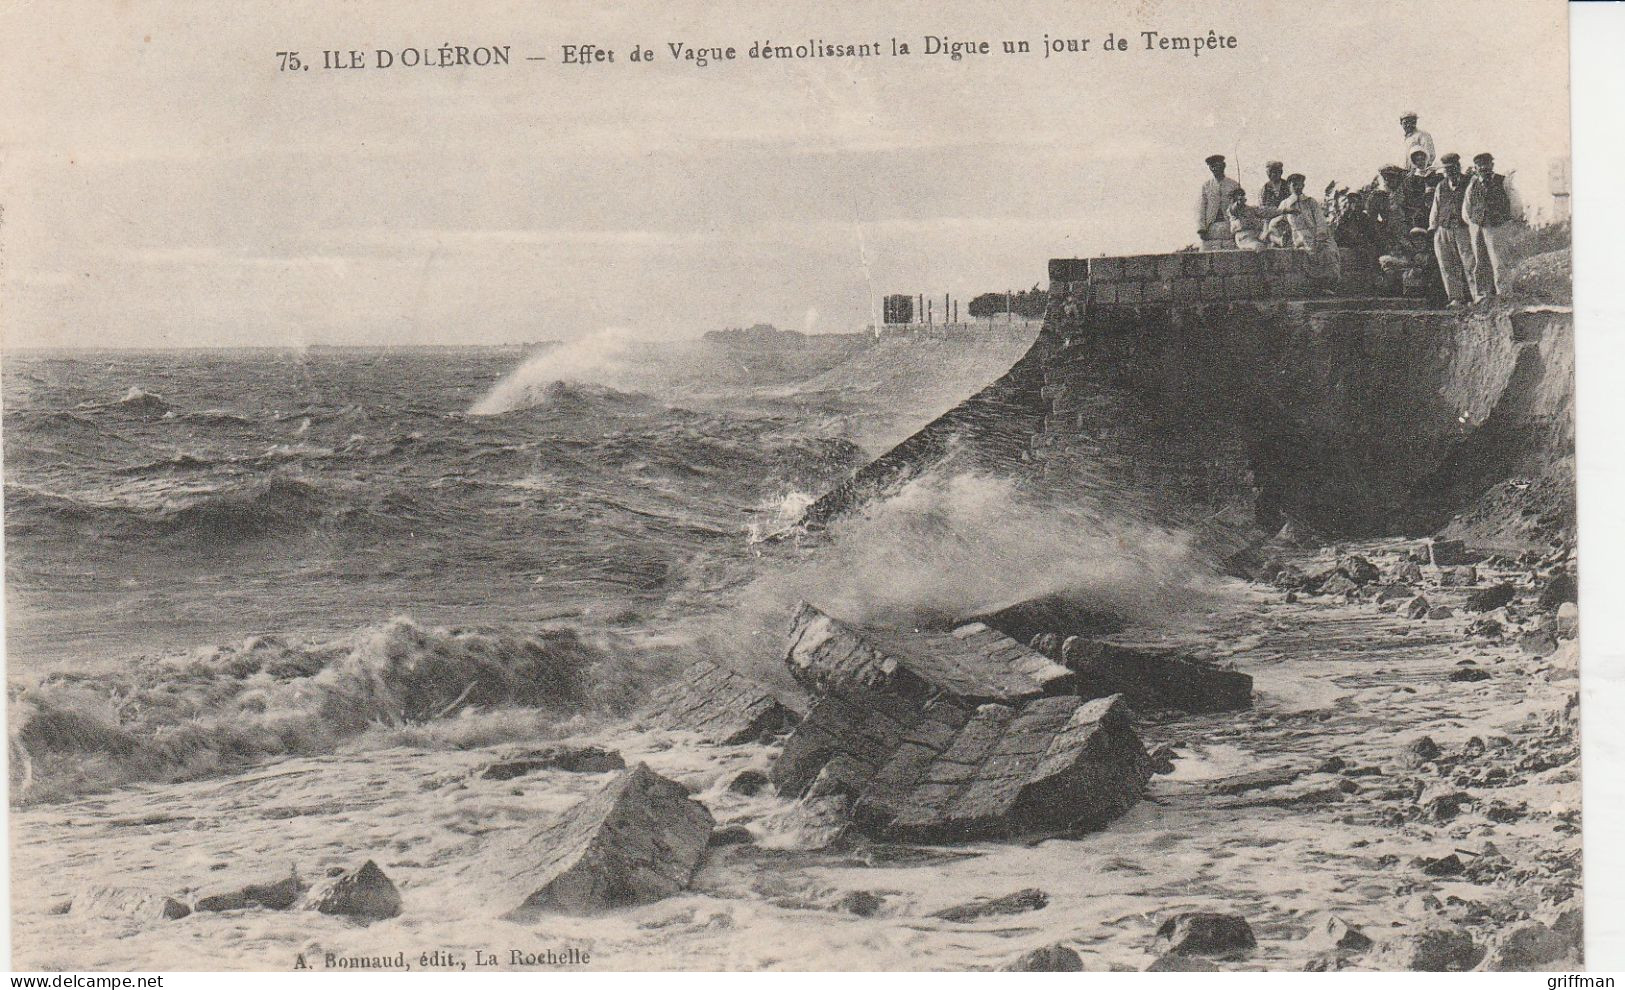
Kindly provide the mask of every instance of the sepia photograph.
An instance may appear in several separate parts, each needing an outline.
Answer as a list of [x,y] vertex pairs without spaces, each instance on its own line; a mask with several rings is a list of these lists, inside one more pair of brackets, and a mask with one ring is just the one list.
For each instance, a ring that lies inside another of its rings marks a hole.
[[39,973],[669,971],[1580,972],[1586,964],[1576,432],[1572,189],[1568,5],[1558,0],[1012,2],[483,4],[67,2],[0,10],[17,52],[0,64],[0,373],[11,969]]

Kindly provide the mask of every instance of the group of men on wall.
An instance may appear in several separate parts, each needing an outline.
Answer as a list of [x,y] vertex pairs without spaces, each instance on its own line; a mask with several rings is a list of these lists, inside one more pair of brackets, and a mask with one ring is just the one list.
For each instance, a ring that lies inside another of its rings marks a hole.
[[1496,172],[1492,154],[1475,155],[1471,174],[1463,173],[1459,154],[1445,154],[1436,163],[1433,137],[1417,127],[1418,115],[1408,111],[1401,118],[1406,166],[1386,165],[1370,185],[1355,191],[1328,184],[1325,204],[1305,193],[1306,177],[1299,172],[1283,177],[1284,164],[1271,160],[1256,205],[1247,203],[1246,192],[1236,180],[1227,177],[1225,156],[1213,155],[1205,159],[1213,177],[1203,185],[1198,204],[1198,227],[1203,249],[1260,251],[1275,247],[1325,253],[1329,277],[1335,281],[1371,279],[1374,286],[1386,283],[1396,292],[1413,283],[1440,285],[1452,307],[1498,295],[1503,287],[1505,242],[1511,223],[1522,214],[1507,176]]

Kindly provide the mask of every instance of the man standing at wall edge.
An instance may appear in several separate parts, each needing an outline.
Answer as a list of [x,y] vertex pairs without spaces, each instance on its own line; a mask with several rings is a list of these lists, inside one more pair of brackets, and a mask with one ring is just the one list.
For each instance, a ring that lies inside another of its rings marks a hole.
[[1502,293],[1502,255],[1507,227],[1519,211],[1515,209],[1512,191],[1505,176],[1495,173],[1493,156],[1486,152],[1474,156],[1474,173],[1465,190],[1462,208],[1462,218],[1467,224],[1477,271],[1473,285],[1475,302]]
[[[1231,195],[1242,188],[1236,180],[1226,177],[1226,161],[1224,156],[1215,154],[1205,159],[1213,177],[1203,185],[1198,204],[1198,236],[1201,240],[1203,250],[1233,248],[1233,232],[1227,217],[1227,212]],[[1212,246],[1215,242],[1222,242],[1218,247]]]
[[1433,234],[1435,251],[1443,284],[1451,307],[1458,307],[1478,298],[1476,261],[1463,210],[1463,202],[1469,181],[1460,169],[1460,155],[1449,152],[1440,158],[1443,174],[1442,179],[1434,188],[1427,227]]
[[1418,115],[1413,111],[1407,111],[1399,118],[1403,131],[1403,150],[1399,161],[1408,166],[1412,163],[1412,152],[1418,149],[1426,151],[1426,166],[1432,166],[1436,155],[1434,141],[1429,133],[1418,128]]

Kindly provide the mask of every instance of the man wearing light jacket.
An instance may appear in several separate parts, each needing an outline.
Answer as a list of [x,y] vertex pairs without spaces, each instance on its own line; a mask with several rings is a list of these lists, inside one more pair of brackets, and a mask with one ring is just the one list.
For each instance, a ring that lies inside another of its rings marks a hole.
[[1225,175],[1226,161],[1223,155],[1212,155],[1205,159],[1213,177],[1203,185],[1197,206],[1198,226],[1198,236],[1202,241],[1204,250],[1210,249],[1212,242],[1223,241],[1225,249],[1232,246],[1233,233],[1227,215],[1231,195],[1242,188],[1239,183]]
[[1425,165],[1431,166],[1435,158],[1435,147],[1433,139],[1429,133],[1417,128],[1418,116],[1414,111],[1407,111],[1400,117],[1403,133],[1403,151],[1400,161],[1408,165],[1412,162],[1412,152],[1419,149],[1427,152]]

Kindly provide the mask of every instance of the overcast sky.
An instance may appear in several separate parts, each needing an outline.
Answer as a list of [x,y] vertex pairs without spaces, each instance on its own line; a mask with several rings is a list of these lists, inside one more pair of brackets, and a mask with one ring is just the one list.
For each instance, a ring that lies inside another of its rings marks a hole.
[[[1171,250],[1193,241],[1193,202],[1211,152],[1230,155],[1251,195],[1273,156],[1320,188],[1331,178],[1356,184],[1399,155],[1399,112],[1414,108],[1443,151],[1494,151],[1532,206],[1549,208],[1548,163],[1568,156],[1567,7],[1561,0],[1192,3],[1124,2],[863,4],[645,3],[602,12],[585,3],[271,3],[232,5],[65,0],[12,6],[1,16],[0,145],[0,315],[7,345],[153,346],[330,343],[488,343],[567,338],[615,327],[660,338],[761,321],[820,332],[860,329],[886,291],[971,294],[1042,282],[1047,257]],[[1033,55],[731,62],[701,69],[670,59],[667,42],[747,47],[754,41],[919,44],[926,33],[962,40],[1030,39]],[[276,50],[437,48],[444,44],[513,46],[510,67],[278,73]],[[1138,50],[1142,31],[1235,34],[1237,50],[1203,55]],[[614,66],[563,67],[557,46],[588,41],[618,50]],[[1091,40],[1089,55],[1040,56],[1043,33]],[[1108,31],[1131,38],[1130,52],[1098,52]],[[634,42],[657,51],[652,65],[624,62]]]

